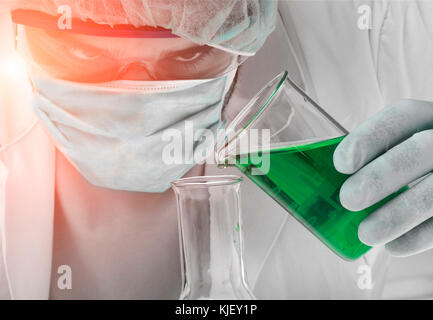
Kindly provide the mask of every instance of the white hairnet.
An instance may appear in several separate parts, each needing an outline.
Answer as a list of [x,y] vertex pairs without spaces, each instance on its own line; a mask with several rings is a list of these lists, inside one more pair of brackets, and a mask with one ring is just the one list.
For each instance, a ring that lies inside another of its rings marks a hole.
[[26,9],[37,10],[54,16],[58,15],[59,7],[67,5],[71,8],[73,17],[85,20],[90,19],[99,24],[115,25],[120,24],[130,24],[136,27],[145,26],[161,27],[172,30],[174,34],[183,37],[199,44],[206,44],[245,55],[252,55],[262,46],[269,34],[274,30],[278,1],[274,0],[0,0],[11,9]]

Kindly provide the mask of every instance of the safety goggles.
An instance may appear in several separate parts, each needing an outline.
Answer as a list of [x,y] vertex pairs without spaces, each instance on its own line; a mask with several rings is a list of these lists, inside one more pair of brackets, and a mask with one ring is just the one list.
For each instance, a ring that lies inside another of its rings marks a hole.
[[26,41],[26,47],[33,61],[40,67],[54,76],[61,79],[80,82],[107,82],[117,80],[153,80],[157,81],[176,80],[209,79],[220,77],[232,71],[245,61],[247,57],[232,53],[206,45],[198,45],[189,40],[176,36],[166,29],[147,27],[136,28],[128,25],[116,25],[112,27],[98,24],[88,21],[84,22],[78,19],[71,19],[69,28],[59,29],[59,18],[33,11],[25,10],[17,10],[12,13],[12,19],[15,24],[22,27],[16,29],[23,33],[17,37]]

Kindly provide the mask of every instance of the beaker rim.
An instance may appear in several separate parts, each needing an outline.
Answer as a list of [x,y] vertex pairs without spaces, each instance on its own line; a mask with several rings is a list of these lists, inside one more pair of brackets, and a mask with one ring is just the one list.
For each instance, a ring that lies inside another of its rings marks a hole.
[[[217,163],[224,163],[225,156],[221,157],[221,152],[233,141],[252,124],[257,117],[267,108],[288,77],[288,71],[283,71],[267,83],[245,106],[233,119],[225,130],[225,134],[223,135],[223,139],[217,142],[214,149]],[[263,104],[256,104],[256,100],[261,96],[263,96],[266,91],[270,92],[264,97],[265,103]],[[247,123],[242,123],[244,119],[247,119]],[[247,116],[251,114],[251,118]]]
[[222,186],[236,184],[242,182],[242,177],[234,175],[219,175],[215,176],[203,176],[191,177],[179,179],[173,182],[172,181],[172,186],[177,188],[182,187],[203,187],[218,186]]
[[[335,120],[318,104],[312,99],[294,82],[290,79],[288,71],[283,71],[266,84],[246,105],[228,125],[224,133],[217,142],[214,149],[214,153],[217,164],[225,164],[229,158],[237,155],[226,151],[230,145],[235,142],[243,133],[253,127],[258,120],[268,108],[272,106],[273,102],[281,91],[284,86],[287,85],[303,97],[304,101],[309,103],[322,117],[326,119],[343,135],[347,135],[348,131]],[[251,152],[269,151],[269,150],[256,149]],[[325,139],[328,137],[320,137],[320,140]],[[337,137],[332,135],[332,138]],[[284,147],[287,147],[286,142]]]

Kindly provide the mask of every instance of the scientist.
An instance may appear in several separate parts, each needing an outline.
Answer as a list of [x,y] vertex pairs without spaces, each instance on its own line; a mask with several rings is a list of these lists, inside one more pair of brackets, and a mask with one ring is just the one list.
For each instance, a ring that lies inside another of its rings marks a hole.
[[[253,0],[231,1],[62,1],[62,9],[70,8],[72,25],[62,30],[53,25],[61,11],[56,1],[2,1],[18,25],[17,46],[31,67],[30,78],[2,79],[0,113],[0,225],[2,252],[0,263],[0,293],[2,297],[19,299],[108,298],[176,299],[180,291],[180,267],[175,201],[169,186],[171,181],[185,175],[223,174],[213,166],[165,165],[161,160],[161,133],[168,128],[182,129],[184,120],[193,121],[195,129],[216,129],[222,120],[229,120],[264,83],[285,68],[335,118],[351,130],[386,105],[391,105],[353,132],[335,154],[336,169],[348,173],[357,172],[342,188],[342,204],[352,209],[366,207],[428,172],[428,132],[405,142],[414,132],[428,129],[429,103],[412,100],[393,103],[402,98],[432,101],[432,27],[424,12],[432,12],[430,5],[420,1],[396,2],[362,1],[372,7],[372,30],[357,29],[358,1],[335,1],[313,2]],[[388,257],[384,250],[374,249],[362,259],[353,263],[341,261],[250,182],[245,182],[243,192],[246,245],[246,268],[255,294],[260,298],[364,298],[381,297]],[[360,229],[361,240],[373,245],[387,243],[392,254],[409,255],[431,247],[428,230],[429,206],[428,178],[365,220]],[[72,273],[72,286],[64,288],[59,280],[65,271]],[[416,210],[394,210],[402,201],[410,208],[424,200]],[[245,58],[256,53],[274,29],[263,49],[244,63]],[[161,27],[172,30],[146,30],[145,26]],[[129,25],[135,28],[110,28],[118,25]],[[13,31],[6,19],[3,29]],[[396,48],[417,48],[402,53]],[[409,148],[417,156],[405,157]],[[392,144],[396,146],[391,153],[385,152]]]

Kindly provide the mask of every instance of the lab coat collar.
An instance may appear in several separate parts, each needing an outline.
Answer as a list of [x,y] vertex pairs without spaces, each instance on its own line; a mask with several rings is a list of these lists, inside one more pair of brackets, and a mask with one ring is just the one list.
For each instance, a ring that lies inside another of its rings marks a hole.
[[0,149],[0,227],[2,238],[2,255],[11,298],[16,299],[48,299],[51,275],[52,259],[54,204],[55,146],[44,131],[39,123],[34,122],[30,128],[18,139],[14,143]]

